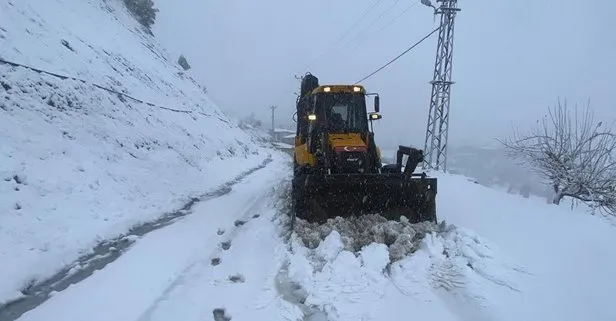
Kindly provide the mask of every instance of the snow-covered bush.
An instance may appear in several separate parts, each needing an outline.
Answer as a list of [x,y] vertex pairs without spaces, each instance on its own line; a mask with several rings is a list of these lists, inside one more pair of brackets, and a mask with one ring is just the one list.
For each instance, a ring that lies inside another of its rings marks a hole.
[[159,10],[154,7],[154,2],[151,0],[124,0],[125,5],[131,14],[136,18],[138,22],[142,25],[151,33],[151,27],[154,23],[156,18],[156,14]]

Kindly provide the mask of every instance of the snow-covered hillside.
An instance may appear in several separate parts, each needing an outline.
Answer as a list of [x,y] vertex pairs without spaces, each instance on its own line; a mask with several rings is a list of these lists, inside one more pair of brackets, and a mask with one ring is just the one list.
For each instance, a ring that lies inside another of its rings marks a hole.
[[123,233],[136,224],[153,219],[180,208],[190,200],[218,187],[244,172],[260,165],[268,158],[268,151],[259,147],[258,139],[241,129],[207,98],[204,88],[184,74],[152,37],[144,33],[119,0],[2,0],[0,4],[0,56],[2,60],[69,77],[60,77],[5,63],[0,64],[0,273],[0,302],[17,297],[25,286],[53,274],[101,241]]

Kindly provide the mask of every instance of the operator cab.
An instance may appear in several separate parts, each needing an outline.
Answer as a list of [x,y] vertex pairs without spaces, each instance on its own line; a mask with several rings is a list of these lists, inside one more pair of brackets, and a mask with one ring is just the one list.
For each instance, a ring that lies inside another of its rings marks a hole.
[[[306,117],[310,120],[310,125],[318,127],[319,131],[324,131],[334,134],[365,133],[369,131],[365,99],[366,92],[362,86],[334,85],[320,86],[306,95],[305,99],[299,101],[298,115],[302,115]],[[298,134],[305,133],[301,128]]]
[[[308,91],[305,96],[298,100],[298,118],[308,121],[298,121],[298,138],[296,142],[296,147],[306,143],[306,151],[316,157],[316,162],[330,173],[365,173],[378,171],[380,167],[380,159],[373,138],[369,123],[380,118],[376,112],[372,113],[367,113],[366,99],[367,95],[363,86],[353,85],[323,85]],[[378,111],[378,95],[375,99],[375,111]]]
[[337,93],[330,95],[324,95],[320,97],[317,96],[317,104],[322,110],[321,114],[325,113],[325,118],[327,121],[328,133],[364,133],[368,131],[368,124],[366,116],[366,111],[365,100],[362,93],[361,95],[350,93]]

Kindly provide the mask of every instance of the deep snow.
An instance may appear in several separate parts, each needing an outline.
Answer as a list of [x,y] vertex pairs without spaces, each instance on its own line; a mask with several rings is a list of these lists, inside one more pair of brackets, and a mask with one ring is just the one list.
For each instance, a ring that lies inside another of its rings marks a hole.
[[[613,227],[601,218],[549,205],[537,199],[527,199],[477,185],[460,176],[440,174],[439,216],[446,221],[436,225],[381,222],[373,217],[363,218],[365,231],[357,230],[355,225],[334,220],[319,232],[312,233],[301,223],[289,239],[288,198],[290,163],[287,154],[273,153],[273,162],[233,187],[231,193],[196,206],[194,213],[167,227],[142,237],[122,257],[88,279],[57,294],[38,308],[27,313],[19,320],[171,320],[319,320],[407,320],[411,318],[437,320],[542,320],[614,320],[616,308],[609,303],[616,284],[610,273],[616,268],[615,251],[611,247],[616,238]],[[413,234],[409,229],[425,235],[414,240],[407,256],[392,256],[391,239]],[[482,231],[481,235],[466,226]]]
[[[413,225],[375,220],[367,216],[358,220],[365,230],[349,229],[332,219],[331,225],[336,227],[314,250],[308,245],[304,227],[297,230],[302,237],[294,243],[295,252],[290,258],[289,274],[308,294],[305,304],[316,306],[327,314],[329,320],[408,320],[409,315],[422,319],[449,320],[506,320],[502,304],[491,295],[498,291],[517,292],[517,279],[525,272],[523,267],[496,252],[494,246],[471,231],[442,222],[438,225],[422,224]],[[407,245],[404,257],[396,245],[400,239],[413,241]],[[379,242],[366,242],[368,235]],[[352,238],[359,239],[363,245],[357,249],[358,242]],[[393,241],[385,240],[392,235]],[[416,238],[408,235],[422,235]]]
[[[0,1],[0,58],[78,79],[65,79],[6,64],[0,64],[0,260],[0,303],[20,296],[19,290],[54,273],[88,251],[101,240],[117,236],[136,224],[151,220],[181,207],[192,198],[214,189],[242,172],[259,165],[270,153],[259,146],[263,141],[242,130],[208,99],[204,89],[181,71],[151,37],[142,33],[134,19],[127,14],[121,1],[78,0],[26,1]],[[94,85],[110,88],[156,105],[150,105],[102,90]]]
[[616,266],[616,226],[610,218],[590,215],[587,208],[581,207],[573,210],[564,203],[560,206],[546,204],[545,199],[538,197],[524,198],[471,183],[463,176],[438,174],[440,191],[437,197],[440,215],[450,223],[471,229],[483,238],[498,246],[500,253],[505,253],[514,260],[524,266],[528,274],[518,281],[520,292],[491,292],[489,297],[503,302],[507,309],[507,314],[498,320],[616,320],[616,308],[612,302],[611,295],[616,292],[616,280],[613,276]]

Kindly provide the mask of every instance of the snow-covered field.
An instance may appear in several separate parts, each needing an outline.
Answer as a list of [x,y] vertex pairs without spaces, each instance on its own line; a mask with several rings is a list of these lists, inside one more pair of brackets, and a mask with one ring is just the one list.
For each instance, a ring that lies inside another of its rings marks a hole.
[[[242,173],[261,164],[268,156],[255,137],[239,129],[235,121],[229,119],[208,98],[201,87],[184,75],[152,38],[140,32],[134,19],[125,12],[121,1],[77,0],[52,1],[0,1],[0,58],[82,80],[64,79],[20,67],[0,63],[0,276],[0,303],[20,296],[19,290],[35,281],[50,276],[104,239],[119,235],[138,223],[151,220],[181,207],[191,199],[218,187]],[[99,89],[94,84],[106,87],[173,110],[149,105]]]
[[611,295],[616,292],[616,280],[613,276],[616,266],[616,226],[612,219],[590,215],[584,207],[572,211],[565,202],[559,207],[548,204],[540,197],[524,198],[471,183],[462,176],[439,175],[440,193],[437,200],[441,217],[450,223],[470,229],[499,248],[498,253],[505,253],[526,270],[516,281],[518,291],[486,292],[486,296],[501,303],[506,309],[506,314],[497,316],[502,320],[616,320],[616,308],[611,302]]

